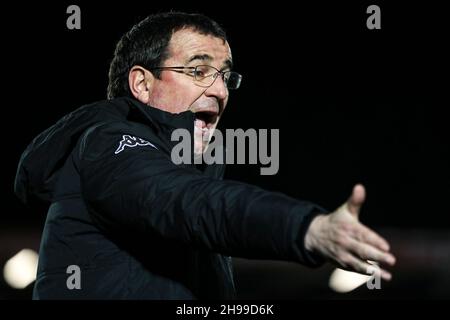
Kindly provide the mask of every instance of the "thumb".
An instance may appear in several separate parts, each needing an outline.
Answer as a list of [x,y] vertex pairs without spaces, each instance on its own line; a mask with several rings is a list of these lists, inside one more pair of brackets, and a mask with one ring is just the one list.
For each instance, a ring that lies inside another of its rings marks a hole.
[[347,207],[350,212],[354,217],[358,218],[361,207],[363,204],[365,200],[366,194],[364,186],[360,184],[358,184],[353,187],[352,195],[351,195],[347,202]]

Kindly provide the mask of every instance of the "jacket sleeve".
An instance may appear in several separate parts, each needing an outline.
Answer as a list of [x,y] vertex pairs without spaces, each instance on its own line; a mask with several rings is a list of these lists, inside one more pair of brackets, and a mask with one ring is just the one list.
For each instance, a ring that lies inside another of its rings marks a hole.
[[99,126],[86,133],[79,143],[78,150],[78,168],[81,179],[82,195],[95,222],[103,229],[116,232],[137,232],[149,234],[173,241],[178,241],[224,254],[249,258],[272,259],[296,261],[312,267],[322,263],[321,259],[306,251],[303,244],[305,233],[313,217],[324,210],[311,203],[294,199],[280,193],[269,192],[255,186],[228,180],[221,180],[208,177],[192,167],[175,165],[167,154],[161,151],[157,144],[149,141],[152,145],[127,146],[117,153],[118,148],[124,134],[134,135],[130,128],[116,123]]

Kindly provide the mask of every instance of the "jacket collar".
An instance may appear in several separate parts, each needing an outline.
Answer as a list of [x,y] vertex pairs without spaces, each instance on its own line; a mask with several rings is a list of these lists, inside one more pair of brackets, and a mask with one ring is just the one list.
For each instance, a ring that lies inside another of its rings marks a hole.
[[168,135],[169,141],[172,131],[181,128],[188,130],[193,136],[195,115],[192,111],[187,111],[176,114],[174,114],[146,105],[135,99],[126,97],[115,99],[118,100],[122,100],[129,106],[130,110],[128,117],[131,120],[138,121],[151,126],[157,134],[161,134]]
[[[154,107],[146,105],[135,99],[127,97],[122,97],[110,101],[114,104],[122,105],[124,103],[129,106],[128,120],[135,121],[151,126],[158,136],[162,136],[172,148],[177,142],[171,142],[172,131],[181,128],[188,130],[191,137],[194,137],[194,127],[195,115],[192,111],[187,111],[176,114],[169,113]],[[225,165],[223,164],[216,164],[214,165],[200,166],[204,169],[201,169],[206,175],[218,178],[222,178],[224,173]],[[193,142],[192,140],[191,150],[194,150]]]

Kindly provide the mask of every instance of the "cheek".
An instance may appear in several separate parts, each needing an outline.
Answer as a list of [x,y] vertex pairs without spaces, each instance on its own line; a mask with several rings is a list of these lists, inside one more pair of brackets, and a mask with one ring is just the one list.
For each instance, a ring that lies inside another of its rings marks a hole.
[[179,113],[188,110],[191,104],[200,96],[202,92],[194,89],[193,86],[186,81],[182,81],[168,77],[157,84],[152,91],[151,100],[151,106],[152,106],[171,113]]

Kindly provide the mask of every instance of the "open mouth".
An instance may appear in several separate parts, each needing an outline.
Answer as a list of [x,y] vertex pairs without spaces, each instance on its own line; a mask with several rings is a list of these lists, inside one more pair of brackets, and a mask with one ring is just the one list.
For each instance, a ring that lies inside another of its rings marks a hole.
[[201,109],[195,112],[195,123],[194,121],[195,128],[194,132],[195,136],[195,140],[197,145],[197,153],[200,153],[204,151],[210,140],[214,131],[214,127],[217,122],[218,115],[218,111],[214,108],[210,108],[206,109]]
[[199,111],[195,112],[196,122],[200,124],[202,129],[205,128],[211,129],[209,128],[216,123],[218,115],[217,111],[211,110],[201,110],[203,111]]

